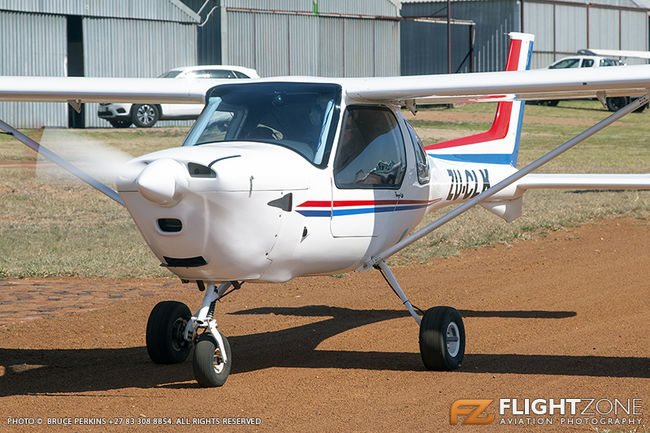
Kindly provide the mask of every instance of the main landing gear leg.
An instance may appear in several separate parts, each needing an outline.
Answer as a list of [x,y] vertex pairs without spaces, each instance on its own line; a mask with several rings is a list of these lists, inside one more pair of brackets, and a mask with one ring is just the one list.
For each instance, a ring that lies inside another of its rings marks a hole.
[[411,315],[420,326],[419,339],[420,352],[425,367],[430,370],[454,370],[460,366],[464,357],[465,343],[465,332],[462,318],[459,312],[452,307],[440,306],[432,308],[423,313],[422,318],[418,315],[401,288],[392,272],[382,259],[373,266],[379,270],[395,293],[402,301]]

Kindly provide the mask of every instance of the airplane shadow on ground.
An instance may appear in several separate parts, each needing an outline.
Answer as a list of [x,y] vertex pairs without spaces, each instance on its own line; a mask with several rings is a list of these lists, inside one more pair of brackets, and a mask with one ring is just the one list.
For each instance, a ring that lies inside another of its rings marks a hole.
[[[254,371],[273,367],[304,368],[327,368],[425,372],[419,353],[370,351],[316,350],[317,346],[328,338],[365,325],[409,316],[406,312],[399,310],[360,310],[323,306],[259,308],[232,313],[238,315],[278,315],[323,318],[319,321],[282,330],[229,337],[234,359],[232,374]],[[86,392],[127,388],[194,388],[190,358],[182,365],[153,365],[149,359],[145,347],[109,349],[0,349],[0,397],[14,395]],[[432,374],[493,373],[565,375],[650,378],[650,372],[647,368],[650,358],[594,356],[501,354],[467,354],[459,372]],[[576,312],[554,311],[484,311],[460,310],[463,317],[537,318],[560,319],[575,316]]]

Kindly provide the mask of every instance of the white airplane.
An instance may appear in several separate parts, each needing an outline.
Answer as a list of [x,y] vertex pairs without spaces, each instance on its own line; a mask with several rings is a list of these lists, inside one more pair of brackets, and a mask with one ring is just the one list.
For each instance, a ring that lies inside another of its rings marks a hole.
[[[621,188],[650,189],[650,174],[529,174],[534,170],[647,101],[650,84],[650,65],[584,71],[550,70],[527,71],[532,48],[533,36],[514,32],[505,72],[384,78],[343,78],[290,77],[219,83],[185,81],[172,88],[167,80],[139,79],[0,77],[0,99],[37,101],[186,103],[206,101],[204,110],[180,146],[141,156],[127,163],[116,177],[117,192],[4,123],[0,127],[126,207],[148,245],[163,265],[185,282],[194,282],[205,294],[201,307],[193,315],[185,304],[169,301],[157,304],[149,316],[146,335],[148,353],[155,363],[177,363],[185,360],[194,346],[193,367],[196,380],[203,386],[222,386],[230,373],[232,357],[227,338],[219,332],[214,318],[215,302],[248,281],[284,282],[296,277],[377,268],[420,326],[420,353],[427,369],[452,370],[460,367],[465,351],[465,333],[461,315],[454,308],[443,306],[416,312],[384,260],[479,203],[509,222],[521,214],[523,192],[536,188]],[[525,100],[619,94],[640,96],[637,100],[525,167],[515,169]],[[425,147],[399,109],[405,105],[415,112],[418,100],[434,101],[499,101],[494,123],[488,132]],[[428,211],[452,205],[460,205],[421,230],[409,235]]]

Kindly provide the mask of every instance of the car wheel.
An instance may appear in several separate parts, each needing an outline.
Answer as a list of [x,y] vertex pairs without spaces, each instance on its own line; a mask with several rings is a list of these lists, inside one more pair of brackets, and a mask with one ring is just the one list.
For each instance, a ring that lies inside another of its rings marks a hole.
[[155,105],[151,104],[137,104],[132,107],[132,118],[133,124],[137,127],[148,128],[153,126],[158,120],[160,115],[158,109]]
[[606,105],[609,111],[614,112],[615,112],[622,108],[629,103],[629,97],[612,97],[610,98],[606,98]]
[[648,106],[648,104],[645,104],[641,106],[635,110],[633,111],[636,113],[640,113],[644,111]]

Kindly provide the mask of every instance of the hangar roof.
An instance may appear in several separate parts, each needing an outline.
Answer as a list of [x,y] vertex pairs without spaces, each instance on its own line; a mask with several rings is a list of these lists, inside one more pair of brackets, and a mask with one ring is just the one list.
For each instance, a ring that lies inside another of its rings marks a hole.
[[93,0],[0,0],[0,10],[16,12],[62,15],[76,15],[92,17],[99,17],[122,18],[189,23],[200,23],[200,17],[179,0],[154,0],[144,1],[122,0],[99,1]]
[[[597,0],[593,1],[589,0],[562,0],[563,3],[573,3],[587,5],[599,4],[613,6],[618,6],[632,8],[639,7],[637,8],[645,9],[650,8],[650,0]],[[401,0],[401,4],[412,4],[435,3],[446,3],[448,0]],[[452,0],[452,2],[465,1],[483,1],[488,2],[491,0]],[[550,3],[552,3],[551,0],[544,0]]]

